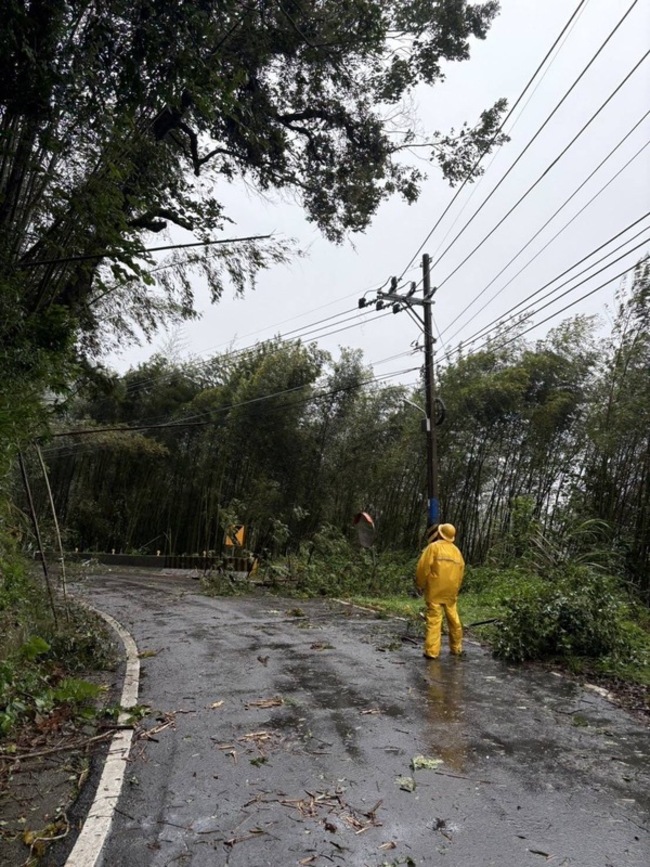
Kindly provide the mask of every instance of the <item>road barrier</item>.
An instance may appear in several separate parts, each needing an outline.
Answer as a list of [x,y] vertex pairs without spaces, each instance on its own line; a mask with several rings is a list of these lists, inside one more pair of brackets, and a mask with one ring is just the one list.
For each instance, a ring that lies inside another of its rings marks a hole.
[[[80,552],[76,551],[65,553],[66,562],[84,563],[90,561],[94,561],[103,565],[116,566],[129,566],[139,568],[193,570],[204,572],[216,570],[249,573],[253,564],[252,558],[239,556],[189,555],[164,554],[158,555],[123,554],[98,552]],[[61,556],[52,552],[45,555],[48,563],[56,563]],[[35,559],[41,559],[40,552],[36,552]]]

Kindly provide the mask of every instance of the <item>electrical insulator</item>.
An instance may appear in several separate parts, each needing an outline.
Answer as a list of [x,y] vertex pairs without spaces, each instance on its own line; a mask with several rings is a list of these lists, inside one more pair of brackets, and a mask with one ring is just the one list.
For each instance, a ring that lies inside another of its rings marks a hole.
[[401,308],[400,303],[396,303],[392,305],[392,310],[393,314],[396,314],[400,312]]
[[367,305],[367,301],[365,297],[361,297],[358,301],[358,306],[359,308],[363,308]]
[[381,300],[376,301],[376,309],[379,310],[383,309],[384,308],[384,304],[383,300],[379,299]]
[[391,277],[390,286],[390,292],[394,294],[397,290],[398,282],[397,277],[392,276],[394,277]]
[[410,297],[414,295],[416,291],[416,284],[415,282],[411,282],[409,290],[406,297]]

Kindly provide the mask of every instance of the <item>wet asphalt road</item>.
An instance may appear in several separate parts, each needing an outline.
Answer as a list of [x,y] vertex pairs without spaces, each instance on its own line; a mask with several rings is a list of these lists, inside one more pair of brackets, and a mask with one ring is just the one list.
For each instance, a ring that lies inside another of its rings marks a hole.
[[[132,633],[144,658],[140,700],[154,710],[142,723],[148,729],[170,723],[151,739],[136,740],[117,814],[102,859],[102,867],[241,867],[308,865],[445,865],[449,867],[570,867],[646,867],[650,862],[650,745],[647,728],[593,693],[550,673],[516,670],[498,663],[476,644],[468,641],[464,659],[423,660],[420,646],[404,640],[405,622],[380,620],[334,603],[273,598],[207,598],[199,594],[198,582],[179,576],[111,574],[92,578],[76,591],[120,621]],[[417,755],[434,760],[433,767],[412,769]],[[306,617],[291,615],[298,606]]]

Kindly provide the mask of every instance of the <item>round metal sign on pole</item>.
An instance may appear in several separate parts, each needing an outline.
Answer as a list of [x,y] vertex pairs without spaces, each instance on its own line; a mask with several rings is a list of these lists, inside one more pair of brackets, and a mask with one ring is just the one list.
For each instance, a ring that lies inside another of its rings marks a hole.
[[371,516],[366,512],[360,512],[353,518],[353,524],[357,529],[358,541],[362,548],[373,548],[375,537],[375,525]]

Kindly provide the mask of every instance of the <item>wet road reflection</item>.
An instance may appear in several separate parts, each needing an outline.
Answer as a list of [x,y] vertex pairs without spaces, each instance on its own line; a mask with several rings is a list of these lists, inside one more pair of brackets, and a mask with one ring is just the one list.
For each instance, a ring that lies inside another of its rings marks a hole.
[[464,660],[452,657],[426,661],[425,683],[426,717],[428,725],[428,736],[431,755],[441,759],[447,767],[459,772],[464,772],[466,768],[468,753],[464,727],[464,706],[467,699],[465,692],[465,668]]

